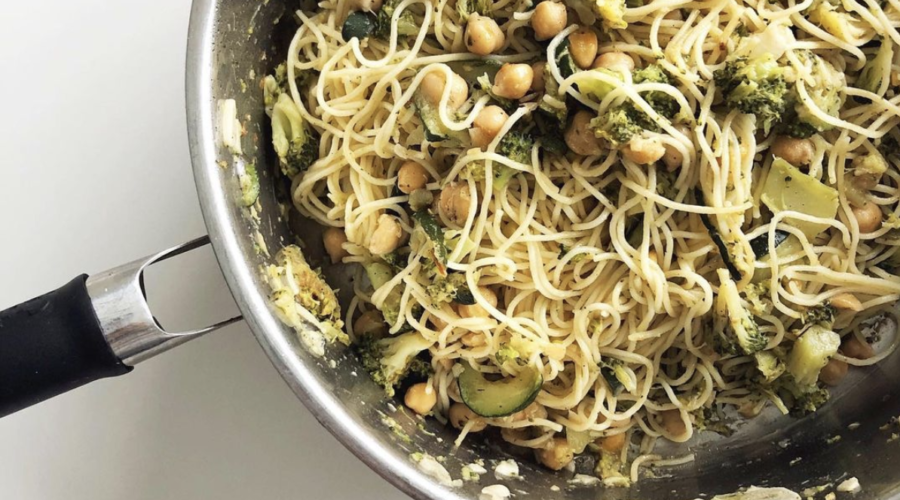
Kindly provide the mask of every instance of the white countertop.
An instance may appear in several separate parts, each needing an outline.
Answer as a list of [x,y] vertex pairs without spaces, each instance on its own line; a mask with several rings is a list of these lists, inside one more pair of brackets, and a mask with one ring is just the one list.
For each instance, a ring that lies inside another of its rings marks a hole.
[[[0,132],[0,185],[5,209],[0,216],[0,309],[60,286],[79,273],[94,273],[144,256],[204,234],[189,163],[183,96],[185,45],[190,7],[188,1],[114,2],[95,0],[41,0],[28,2],[0,1],[0,93],[4,100]],[[193,342],[140,365],[128,376],[99,382],[0,420],[0,498],[7,500],[97,500],[398,499],[405,498],[339,445],[310,415],[276,373],[243,322]],[[156,300],[173,317],[194,322],[228,317],[227,294],[214,270],[196,278],[203,296],[195,301],[164,293]],[[166,276],[191,273],[195,264],[178,261]],[[179,289],[178,276],[165,280],[166,288]]]

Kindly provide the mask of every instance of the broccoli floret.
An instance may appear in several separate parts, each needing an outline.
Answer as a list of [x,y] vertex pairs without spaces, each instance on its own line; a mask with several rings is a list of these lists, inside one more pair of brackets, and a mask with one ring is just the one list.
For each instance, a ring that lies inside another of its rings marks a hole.
[[500,141],[496,149],[497,153],[507,157],[514,161],[527,165],[532,165],[532,151],[535,144],[535,139],[530,133],[519,131],[511,130]]
[[814,324],[823,326],[826,328],[830,328],[834,321],[836,311],[834,307],[828,303],[825,303],[818,306],[808,308],[800,319],[803,324]]
[[714,72],[715,83],[722,91],[728,106],[744,113],[756,115],[767,135],[773,124],[779,121],[785,111],[787,86],[783,75],[784,70],[770,53],[753,59],[740,57],[727,61],[724,67]]
[[[281,320],[296,330],[306,345],[316,354],[324,354],[325,341],[331,343],[338,341],[349,346],[349,338],[343,330],[340,305],[336,295],[318,272],[310,267],[299,248],[292,245],[284,248],[276,255],[276,264],[266,267],[267,278],[272,291],[272,301]],[[315,332],[308,327],[307,314],[314,316],[321,328],[321,332]]]
[[[810,72],[814,83],[805,85],[805,90],[809,97],[809,101],[802,100],[796,90],[791,91],[789,101],[793,102],[793,112],[801,126],[796,125],[790,126],[796,133],[802,130],[813,129],[819,133],[833,128],[833,126],[821,120],[811,113],[810,108],[814,106],[830,116],[837,117],[844,102],[842,90],[847,85],[843,74],[835,69],[833,65],[824,59],[810,52],[799,52],[798,56],[807,64],[811,66]],[[791,115],[792,122],[795,117]]]
[[243,205],[248,207],[254,205],[258,198],[260,193],[260,183],[257,170],[255,163],[252,162],[245,165],[244,173],[239,175],[239,183],[241,191],[241,201]]
[[714,407],[702,407],[690,413],[693,424],[697,430],[713,432],[727,437],[734,434],[734,430],[731,426],[727,418]]
[[612,146],[617,147],[630,141],[634,136],[638,135],[644,131],[642,114],[629,103],[625,103],[608,110],[590,122],[596,136],[607,140]]
[[543,97],[538,110],[534,115],[535,123],[540,134],[541,146],[544,151],[553,155],[563,155],[568,151],[568,147],[565,142],[563,133],[567,117],[567,110],[563,101],[561,109],[547,104],[547,106],[550,110],[545,109],[546,96]]
[[816,411],[829,401],[830,395],[828,390],[814,383],[811,385],[802,385],[797,383],[789,373],[777,380],[768,390],[771,391],[779,397],[791,416],[796,418],[800,418]]
[[815,389],[794,396],[793,401],[787,400],[790,410],[790,415],[796,418],[800,418],[816,411],[824,405],[830,398],[830,394],[827,389],[820,387],[815,387]]
[[[377,14],[375,24],[374,36],[381,39],[386,40],[390,39],[391,29],[393,22],[392,18],[397,7],[403,0],[386,0]],[[397,31],[399,36],[409,36],[419,33],[419,27],[411,11],[407,7],[400,15],[396,23]]]
[[718,344],[729,354],[734,354],[738,349],[745,354],[750,355],[762,350],[768,345],[768,338],[759,329],[752,314],[741,303],[740,295],[734,282],[729,276],[728,271],[721,268],[718,273],[720,280],[719,292],[716,298],[715,305],[714,333],[723,339]]
[[272,111],[272,121],[273,145],[279,159],[282,172],[288,177],[292,178],[305,171],[318,159],[319,151],[319,136],[304,120],[292,98],[286,93],[280,93]]
[[794,344],[788,356],[786,367],[788,371],[801,389],[810,388],[816,385],[820,371],[837,352],[841,342],[838,334],[818,324],[814,324],[805,330]]
[[490,0],[457,0],[456,9],[459,14],[462,21],[466,22],[469,16],[474,13],[484,16],[491,17],[493,2]]
[[[673,97],[663,92],[657,91],[643,93],[643,97],[654,110],[661,115],[669,119],[674,118],[680,110],[678,103]],[[659,65],[655,64],[651,64],[642,69],[635,71],[633,75],[633,82],[636,84],[645,83],[659,83],[671,85],[671,79],[668,73]]]
[[593,10],[595,14],[603,19],[603,27],[610,29],[623,29],[627,28],[628,24],[624,19],[626,4],[625,0],[595,0],[593,6]]
[[782,123],[780,128],[782,133],[794,138],[803,139],[811,137],[819,132],[817,128],[807,123],[800,121],[792,110],[789,110]]
[[450,273],[444,278],[438,278],[425,289],[434,305],[438,305],[455,300],[460,292],[470,293],[468,287],[465,274],[461,273]]
[[416,356],[431,346],[432,342],[424,338],[417,332],[411,332],[392,337],[380,339],[368,336],[362,338],[355,344],[363,366],[376,383],[384,387],[386,394],[390,397],[394,396],[396,386],[400,384],[406,376],[415,375],[426,377],[431,373],[431,365]]

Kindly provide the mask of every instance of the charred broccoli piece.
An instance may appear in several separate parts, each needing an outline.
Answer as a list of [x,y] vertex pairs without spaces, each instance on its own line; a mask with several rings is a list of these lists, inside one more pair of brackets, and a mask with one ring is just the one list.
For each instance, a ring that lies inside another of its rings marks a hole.
[[767,135],[773,124],[779,122],[786,108],[787,85],[784,76],[784,70],[770,53],[756,58],[740,57],[727,61],[724,67],[714,72],[714,79],[717,86],[721,88],[727,104],[730,108],[739,110],[743,113],[756,115]]
[[413,375],[427,379],[432,370],[431,365],[417,356],[431,346],[432,342],[424,338],[417,332],[409,332],[398,336],[379,339],[371,336],[362,337],[355,345],[363,366],[375,382],[382,386],[389,397],[394,397],[395,389],[406,377]]

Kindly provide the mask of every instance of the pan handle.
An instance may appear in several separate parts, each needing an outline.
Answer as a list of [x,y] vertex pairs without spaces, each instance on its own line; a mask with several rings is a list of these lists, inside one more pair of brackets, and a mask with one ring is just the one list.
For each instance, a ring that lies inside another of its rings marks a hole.
[[143,291],[143,272],[149,266],[208,244],[208,237],[203,237],[180,246],[90,277],[83,274],[57,290],[0,312],[0,418],[98,379],[122,375],[131,371],[134,365],[191,339],[238,321],[239,316],[196,331],[173,333],[165,331],[154,318]]

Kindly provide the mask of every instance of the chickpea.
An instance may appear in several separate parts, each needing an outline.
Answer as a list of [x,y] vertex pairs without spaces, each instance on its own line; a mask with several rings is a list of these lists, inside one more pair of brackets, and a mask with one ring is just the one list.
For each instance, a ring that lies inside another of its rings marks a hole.
[[[662,159],[668,170],[673,171],[680,167],[683,163],[683,155],[678,149],[673,146],[667,144],[665,146],[665,153]],[[674,126],[677,130],[690,138],[691,136],[691,131],[686,125],[681,124]]]
[[566,143],[571,150],[577,154],[586,156],[591,155],[599,155],[602,151],[601,140],[595,137],[590,125],[593,115],[587,111],[581,110],[576,113],[564,136]]
[[655,138],[634,137],[621,150],[623,157],[629,160],[640,165],[650,165],[661,159],[665,154],[666,150],[659,139]]
[[[489,312],[477,303],[472,305],[460,305],[457,310],[461,318],[489,318],[490,316]],[[495,293],[490,288],[478,286],[478,289],[488,303],[493,307],[497,307],[498,299]]]
[[880,228],[881,226],[883,216],[880,207],[876,204],[872,202],[868,202],[863,206],[858,208],[853,206],[851,209],[853,214],[858,224],[860,233],[870,233]]
[[350,6],[350,10],[355,11],[375,12],[379,11],[382,5],[383,0],[352,0],[349,2]]
[[485,335],[480,332],[468,332],[462,336],[460,340],[465,346],[470,347],[480,347],[485,345],[486,343]]
[[797,167],[804,165],[808,165],[812,160],[815,154],[815,147],[813,142],[808,139],[799,139],[786,136],[779,136],[773,142],[771,148],[771,152],[774,156],[779,157],[791,164]]
[[369,251],[375,255],[385,255],[397,249],[402,241],[403,231],[399,221],[396,217],[386,214],[382,214],[379,218],[369,244]]
[[484,107],[473,122],[473,128],[469,132],[472,142],[475,147],[483,148],[491,143],[505,123],[508,118],[507,114],[501,107],[494,105]]
[[582,69],[586,69],[590,68],[597,55],[598,47],[598,40],[595,32],[587,28],[581,28],[568,36],[570,53],[578,67]]
[[547,40],[556,36],[566,27],[568,20],[566,6],[562,3],[556,3],[548,0],[544,0],[537,5],[531,19],[531,25],[535,33],[535,38],[539,41]]
[[437,395],[430,383],[419,383],[411,386],[407,391],[404,397],[404,404],[419,415],[426,415],[431,412],[437,401]]
[[541,61],[536,63],[532,64],[532,69],[533,77],[531,86],[531,90],[537,92],[542,92],[545,90],[545,86],[544,75],[546,66],[546,62]]
[[764,406],[754,401],[750,401],[741,405],[738,410],[738,413],[745,418],[749,419],[757,417],[761,412]]
[[447,219],[458,226],[464,225],[468,217],[472,202],[468,184],[464,183],[452,183],[444,188],[441,192],[438,203],[439,207],[439,212]]
[[564,468],[574,460],[574,454],[569,446],[566,438],[561,437],[557,437],[549,441],[545,448],[536,451],[536,455],[539,462],[550,469],[558,471]]
[[[422,80],[419,87],[426,101],[434,105],[439,104],[445,89],[446,76],[444,71],[432,71],[425,75]],[[448,109],[454,111],[463,105],[468,98],[469,87],[467,83],[460,75],[453,73],[451,80],[451,85],[450,94],[448,100]]]
[[353,324],[353,331],[355,335],[359,337],[368,336],[380,336],[387,333],[387,329],[383,317],[380,312],[374,310],[372,311],[368,311],[359,316]]
[[625,432],[612,435],[599,439],[597,442],[598,446],[603,450],[610,453],[620,453],[626,444],[626,434]]
[[428,179],[428,172],[422,165],[414,161],[406,161],[400,168],[398,172],[398,189],[405,194],[409,194],[418,189],[422,189],[426,186]]
[[872,358],[875,355],[874,350],[871,345],[866,342],[859,340],[855,335],[850,335],[848,339],[843,342],[841,349],[842,354],[850,358],[860,359],[863,360]]
[[342,247],[348,240],[344,231],[339,228],[330,227],[323,233],[323,243],[326,251],[330,257],[332,263],[338,263],[345,257],[349,255],[349,252]]
[[488,426],[484,419],[476,414],[463,403],[453,403],[448,412],[448,416],[452,426],[458,429],[463,429],[469,421],[475,421],[468,432],[479,432],[484,430]]
[[632,57],[622,52],[607,52],[599,55],[594,61],[592,67],[594,69],[605,69],[631,73],[635,68],[635,64]]
[[525,96],[531,87],[533,82],[534,74],[532,67],[527,64],[519,64],[505,63],[497,73],[492,90],[497,95],[509,99],[520,99]]
[[669,12],[663,16],[663,19],[669,20],[682,21],[683,19],[683,15],[681,11],[682,10],[676,9]]
[[667,410],[660,413],[660,417],[661,423],[666,432],[677,438],[685,435],[687,431],[686,425],[682,419],[680,411],[676,409],[671,410]]
[[863,306],[860,300],[855,295],[848,293],[842,293],[834,296],[830,301],[831,305],[840,310],[846,310],[858,312],[863,310]]
[[843,378],[848,374],[848,363],[834,359],[832,359],[823,367],[819,374],[819,380],[823,383],[830,386],[837,386]]
[[485,56],[497,51],[505,44],[505,35],[497,23],[492,19],[473,12],[468,18],[465,34],[465,40],[466,46],[470,52],[478,55]]
[[524,421],[522,420],[545,419],[548,417],[548,413],[545,407],[537,402],[533,402],[523,410],[516,413],[510,416],[513,422]]

